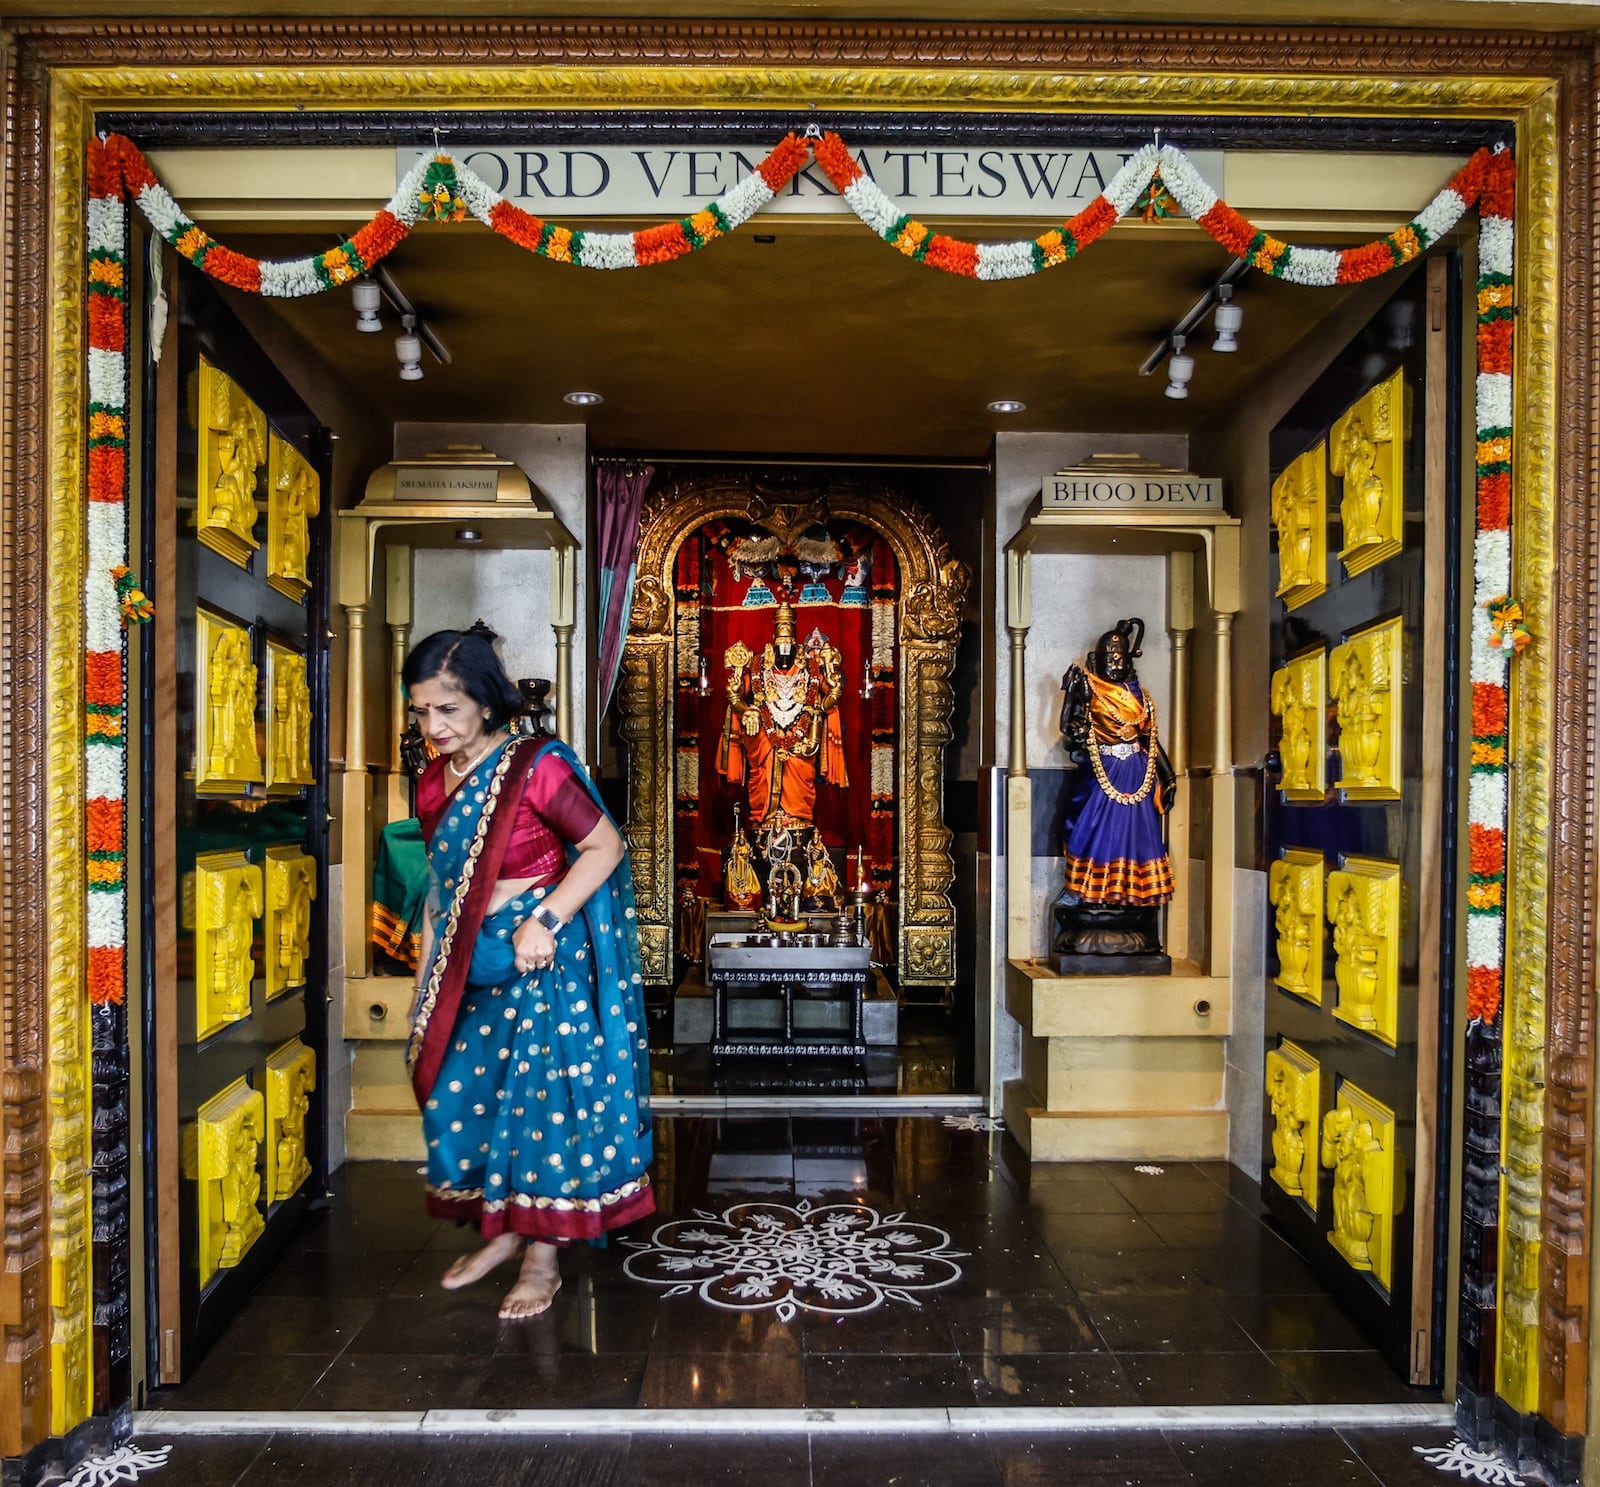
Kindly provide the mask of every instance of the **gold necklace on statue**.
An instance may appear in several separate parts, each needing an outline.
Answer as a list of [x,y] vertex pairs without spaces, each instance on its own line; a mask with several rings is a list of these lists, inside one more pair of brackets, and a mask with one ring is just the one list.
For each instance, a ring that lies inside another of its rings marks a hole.
[[1105,795],[1119,805],[1131,806],[1140,804],[1149,796],[1156,781],[1156,755],[1155,710],[1153,701],[1146,698],[1144,722],[1149,729],[1150,741],[1144,778],[1136,792],[1123,792],[1113,786],[1105,770],[1101,757],[1100,748],[1091,726],[1088,742],[1088,752],[1094,777]]

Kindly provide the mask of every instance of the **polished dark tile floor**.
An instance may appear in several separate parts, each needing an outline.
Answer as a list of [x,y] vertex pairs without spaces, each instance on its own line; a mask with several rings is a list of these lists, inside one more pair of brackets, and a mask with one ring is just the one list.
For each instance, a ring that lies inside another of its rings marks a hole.
[[[150,1408],[324,1410],[404,1409],[1218,1405],[1424,1401],[1438,1398],[1404,1385],[1265,1218],[1256,1188],[1224,1164],[1165,1163],[1158,1176],[1121,1163],[1031,1167],[1007,1136],[948,1128],[939,1118],[671,1118],[658,1120],[656,1175],[661,1212],[627,1236],[649,1241],[675,1218],[703,1218],[669,1231],[688,1253],[704,1247],[705,1218],[752,1200],[796,1209],[845,1202],[897,1217],[915,1251],[899,1281],[864,1282],[852,1271],[831,1312],[781,1306],[782,1291],[740,1297],[737,1267],[709,1303],[698,1284],[709,1271],[616,1243],[563,1256],[564,1286],[549,1316],[502,1324],[495,1313],[509,1270],[462,1292],[440,1292],[438,1276],[475,1235],[425,1216],[416,1167],[398,1163],[352,1164],[187,1384],[150,1397]],[[1009,1466],[985,1447],[971,1480],[1042,1481],[1023,1452]],[[279,1471],[300,1446],[274,1445],[251,1467],[253,1483]],[[1186,1441],[1159,1458],[1177,1474]],[[1314,1481],[1369,1480],[1330,1470]],[[623,1273],[631,1258],[656,1284]],[[1210,1462],[1221,1448],[1201,1441],[1195,1450]]]
[[470,1483],[475,1487],[702,1487],[746,1483],[769,1487],[1230,1487],[1267,1482],[1278,1487],[1434,1487],[1457,1477],[1442,1477],[1413,1448],[1443,1446],[1446,1432],[1294,1430],[1183,1433],[1155,1431],[1042,1436],[1030,1434],[776,1437],[639,1435],[586,1438],[577,1435],[530,1438],[352,1436],[184,1437],[175,1442],[165,1470],[149,1479],[202,1487],[419,1487],[423,1484]]

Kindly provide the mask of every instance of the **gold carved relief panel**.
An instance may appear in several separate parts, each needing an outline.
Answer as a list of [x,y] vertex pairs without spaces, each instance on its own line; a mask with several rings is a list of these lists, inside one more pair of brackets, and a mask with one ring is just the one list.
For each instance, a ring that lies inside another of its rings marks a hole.
[[1357,400],[1333,425],[1330,435],[1330,461],[1333,474],[1341,479],[1340,514],[1344,540],[1339,555],[1348,574],[1354,576],[1398,554],[1404,546],[1404,467],[1406,424],[1406,390],[1400,370]]
[[309,571],[310,521],[321,512],[320,476],[301,452],[275,431],[269,431],[267,546],[267,575],[270,586],[297,602],[303,602],[311,586]]
[[1273,483],[1271,494],[1271,512],[1278,536],[1279,580],[1276,593],[1292,611],[1327,591],[1327,443],[1321,442],[1295,458]]
[[1274,981],[1279,987],[1314,1004],[1322,1003],[1324,951],[1324,860],[1320,851],[1289,847],[1269,868],[1269,897],[1275,909],[1276,946],[1279,969]]
[[278,1203],[292,1196],[312,1172],[306,1153],[306,1126],[310,1093],[316,1089],[316,1068],[314,1052],[295,1037],[274,1051],[267,1059],[266,1118],[267,1203]]
[[1315,1212],[1318,1206],[1318,1172],[1317,1159],[1320,1125],[1320,1066],[1317,1060],[1289,1040],[1283,1040],[1278,1048],[1269,1050],[1266,1055],[1265,1088],[1274,1123],[1271,1141],[1273,1164],[1269,1174],[1279,1187]]
[[244,568],[260,545],[254,531],[258,515],[257,491],[260,469],[268,460],[268,427],[265,415],[231,378],[202,358],[198,374],[199,450],[196,525],[198,540]]
[[312,911],[317,889],[315,860],[295,846],[268,847],[264,854],[265,880],[265,996],[268,1001],[306,984],[306,966],[309,958]]
[[1400,1177],[1395,1141],[1395,1112],[1347,1080],[1340,1082],[1335,1107],[1324,1120],[1320,1146],[1322,1166],[1333,1170],[1333,1227],[1328,1236],[1333,1247],[1353,1269],[1371,1273],[1386,1291],[1391,1288],[1394,1220],[1399,1201]]
[[1332,927],[1337,992],[1333,1013],[1336,1018],[1393,1046],[1397,1043],[1402,883],[1398,863],[1350,856],[1342,858],[1339,868],[1328,875],[1326,916]]
[[1270,691],[1270,708],[1282,720],[1278,750],[1281,763],[1279,788],[1286,799],[1321,804],[1327,792],[1326,741],[1327,652],[1320,648],[1292,659],[1274,673]]
[[312,702],[305,655],[276,641],[268,640],[265,649],[266,670],[265,685],[266,716],[265,781],[268,794],[291,794],[316,781],[311,760],[312,730]]
[[264,914],[263,870],[236,850],[199,854],[186,896],[193,908],[190,920],[195,938],[196,1037],[202,1038],[251,1014],[251,989],[255,974],[253,947],[256,920]]
[[197,1188],[199,1270],[202,1288],[221,1269],[235,1267],[266,1226],[262,1210],[261,1149],[266,1130],[264,1097],[242,1077],[199,1107],[195,1122],[187,1133],[186,1164]]
[[1349,799],[1393,801],[1401,799],[1401,733],[1404,638],[1400,617],[1357,631],[1329,654],[1328,682],[1337,722],[1341,775],[1335,783]]
[[250,628],[201,607],[196,612],[195,657],[195,789],[201,794],[241,794],[264,779],[256,720],[258,679]]

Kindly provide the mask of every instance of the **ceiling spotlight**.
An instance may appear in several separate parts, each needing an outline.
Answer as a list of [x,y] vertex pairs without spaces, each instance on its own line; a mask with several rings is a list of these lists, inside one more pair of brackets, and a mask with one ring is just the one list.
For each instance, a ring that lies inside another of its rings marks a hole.
[[367,277],[360,277],[352,284],[352,300],[358,317],[356,329],[369,333],[381,331],[383,327],[378,312],[383,298],[379,283]]
[[989,411],[1002,414],[1019,413],[1026,410],[1026,403],[1020,400],[1012,399],[998,399],[988,403],[987,407]]
[[422,342],[415,330],[416,316],[408,313],[402,317],[403,332],[396,338],[395,353],[400,365],[400,380],[411,381],[422,380],[424,375],[420,362],[422,351]]
[[1188,395],[1188,384],[1193,376],[1195,365],[1194,359],[1184,351],[1185,337],[1180,335],[1172,338],[1173,353],[1167,363],[1169,380],[1165,395],[1174,399],[1185,399]]
[[1217,306],[1213,316],[1216,335],[1212,348],[1217,353],[1232,353],[1238,350],[1237,334],[1242,325],[1243,309],[1232,302],[1233,286],[1228,283],[1221,283],[1216,288]]
[[564,402],[570,405],[582,407],[595,406],[604,402],[603,396],[593,391],[572,391],[564,395]]
[[471,528],[456,529],[455,536],[457,541],[466,544],[472,544],[481,542],[482,538],[481,534],[478,530]]

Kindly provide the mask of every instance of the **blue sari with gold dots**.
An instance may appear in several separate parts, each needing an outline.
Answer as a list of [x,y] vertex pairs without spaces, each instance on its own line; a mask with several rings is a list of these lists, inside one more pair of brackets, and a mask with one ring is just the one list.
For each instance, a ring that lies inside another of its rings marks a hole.
[[653,1212],[648,1055],[631,872],[627,858],[558,935],[553,966],[517,972],[511,937],[556,883],[535,886],[489,913],[494,883],[523,788],[542,764],[566,763],[599,805],[599,797],[578,759],[560,742],[515,738],[480,763],[449,798],[428,843],[437,933],[407,1053],[427,1143],[427,1202],[431,1213],[476,1222],[487,1238],[509,1231],[554,1243],[595,1238]]

